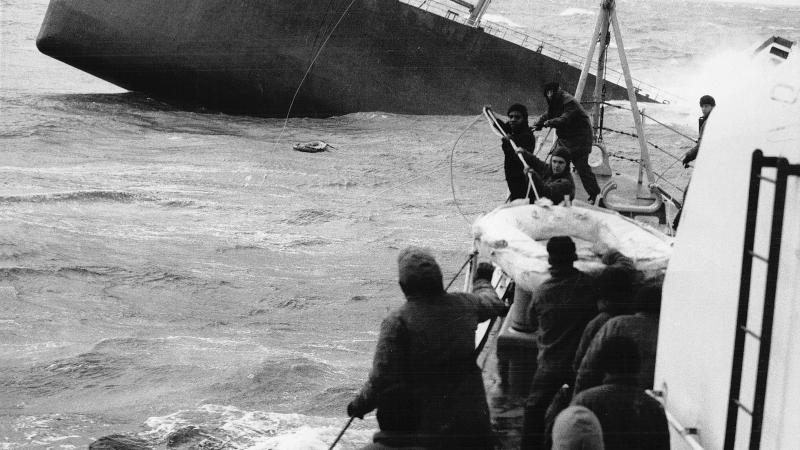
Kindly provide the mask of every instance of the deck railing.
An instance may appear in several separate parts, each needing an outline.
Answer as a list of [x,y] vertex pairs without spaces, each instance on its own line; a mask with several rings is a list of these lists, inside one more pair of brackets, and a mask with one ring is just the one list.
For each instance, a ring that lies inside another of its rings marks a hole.
[[[546,40],[558,40],[551,36],[544,35],[538,36],[499,24],[484,21],[476,25],[482,31],[517,45],[537,52],[549,57],[582,70],[585,57],[550,43]],[[405,3],[415,7],[441,16],[455,22],[474,27],[475,25],[469,23],[469,12],[455,3],[443,3],[436,0],[399,0]],[[632,80],[635,91],[639,94],[660,103],[669,103],[674,96],[663,90],[634,78]],[[624,73],[606,66],[606,81],[625,87]],[[589,69],[591,74],[596,74],[597,68],[597,63],[593,61]]]

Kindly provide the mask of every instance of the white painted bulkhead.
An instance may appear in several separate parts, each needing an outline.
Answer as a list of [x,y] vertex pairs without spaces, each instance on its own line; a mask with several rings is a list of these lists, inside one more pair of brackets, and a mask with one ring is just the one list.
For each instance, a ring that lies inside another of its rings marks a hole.
[[[730,79],[708,88],[718,104],[708,120],[664,286],[654,389],[663,391],[666,409],[685,427],[697,427],[696,440],[706,449],[722,449],[724,441],[739,290],[752,150],[761,149],[765,156],[784,156],[792,164],[800,164],[800,57],[797,48],[787,60],[780,62],[765,52],[730,69]],[[787,192],[771,356],[763,428],[762,449],[796,448],[800,440],[800,328],[800,219],[800,179],[789,176]],[[762,181],[755,247],[756,254],[768,255],[774,185]],[[760,333],[766,269],[766,263],[753,260],[749,327]],[[748,337],[740,396],[744,404],[752,405],[756,371],[757,341]],[[750,424],[747,414],[739,414],[737,448],[747,448]],[[689,448],[683,437],[673,432],[672,446],[676,449]]]

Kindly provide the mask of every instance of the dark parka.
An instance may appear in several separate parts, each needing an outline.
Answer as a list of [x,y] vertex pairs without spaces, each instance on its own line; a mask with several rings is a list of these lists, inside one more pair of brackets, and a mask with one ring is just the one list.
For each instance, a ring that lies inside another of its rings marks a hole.
[[533,293],[528,312],[530,323],[538,325],[537,338],[538,354],[537,371],[546,372],[572,373],[572,365],[575,353],[586,324],[596,315],[596,293],[593,277],[570,266],[568,269],[560,270],[551,269],[551,277],[542,282]]
[[580,154],[588,154],[591,150],[593,139],[593,133],[590,119],[587,113],[573,96],[560,89],[555,91],[548,103],[548,111],[540,117],[534,125],[537,129],[542,127],[549,120],[548,126],[554,127],[560,144],[567,148],[573,156],[573,160]]
[[[534,128],[539,129],[543,126],[556,127],[557,141],[557,146],[568,150],[571,156],[572,163],[579,176],[584,187],[592,200],[601,192],[595,176],[588,162],[588,158],[591,151],[593,140],[593,132],[591,122],[587,113],[573,96],[560,89],[556,89],[548,100],[548,111],[537,120]],[[555,86],[545,85],[545,94]]]
[[657,401],[645,394],[639,386],[635,377],[620,375],[607,375],[602,385],[581,392],[573,399],[572,404],[586,407],[594,413],[600,422],[603,433],[605,450],[667,450],[671,447],[667,420],[663,409]]
[[378,393],[395,383],[404,383],[409,386],[420,409],[420,426],[418,433],[432,438],[434,448],[493,448],[493,440],[482,377],[473,355],[475,331],[478,323],[505,313],[508,308],[499,299],[487,279],[476,279],[472,294],[462,293],[450,294],[443,291],[441,271],[431,256],[423,250],[412,248],[402,252],[398,260],[400,280],[407,302],[393,312],[382,322],[372,369],[367,382],[351,405],[356,413],[364,414],[375,408]]
[[[502,149],[504,153],[504,168],[505,176],[510,194],[509,200],[521,199],[527,197],[529,188],[529,181],[524,171],[524,167],[515,152],[510,142],[502,140]],[[514,129],[508,124],[503,124],[503,127],[509,137],[519,149],[523,150],[523,156],[528,164],[531,165],[530,158],[534,158],[533,153],[535,149],[535,137],[526,120],[519,128]]]
[[[630,286],[627,292],[618,292],[613,297],[600,294],[597,305],[599,312],[585,327],[580,340],[573,362],[573,369],[577,373],[584,357],[595,336],[605,323],[617,315],[625,313],[630,310],[628,304],[631,300],[631,294],[634,286]],[[636,274],[636,270],[632,260],[616,250],[612,250],[603,255],[602,261],[608,268],[625,270],[631,272],[631,278],[635,280]]]
[[577,393],[601,384],[604,375],[599,363],[599,351],[610,338],[623,337],[629,338],[637,344],[642,364],[639,372],[638,383],[641,390],[653,388],[653,383],[659,323],[658,314],[640,312],[632,315],[623,315],[612,318],[597,333],[587,351],[578,369],[575,386],[575,392]]
[[360,448],[360,450],[425,450],[427,447],[422,446],[418,438],[401,433],[395,433],[383,431],[379,431],[373,437],[373,442]]
[[699,136],[697,142],[684,156],[682,162],[686,168],[688,164],[696,159],[699,152],[699,148],[702,140],[705,125],[706,121],[709,116],[701,116],[698,121]]
[[529,449],[543,448],[546,434],[546,412],[554,396],[564,384],[571,384],[574,379],[572,363],[581,335],[587,323],[596,313],[596,294],[593,277],[570,266],[552,266],[550,270],[551,277],[542,282],[532,295],[527,314],[531,324],[538,327],[536,334],[538,351],[537,366],[526,402],[523,427],[522,448]]
[[[567,164],[563,172],[559,174],[554,173],[550,165],[538,159],[536,156],[523,154],[528,164],[535,172],[532,176],[538,195],[541,197],[549,198],[554,204],[558,204],[562,202],[567,195],[572,201],[575,196],[575,185],[570,172],[569,158]],[[569,155],[558,155],[563,157]]]

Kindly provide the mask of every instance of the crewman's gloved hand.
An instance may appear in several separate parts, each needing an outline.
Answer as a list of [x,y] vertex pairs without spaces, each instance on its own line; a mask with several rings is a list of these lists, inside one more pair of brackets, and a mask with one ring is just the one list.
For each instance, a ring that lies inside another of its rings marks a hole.
[[553,121],[551,120],[546,120],[543,125],[546,127],[552,127],[553,125]]
[[347,407],[347,411],[348,417],[356,417],[363,420],[363,418],[367,411],[363,411],[359,408],[358,403],[355,399],[349,403]]
[[481,262],[476,269],[475,280],[482,279],[491,282],[492,276],[494,272],[494,267],[491,263],[487,262]]
[[685,153],[682,160],[683,166],[684,168],[688,168],[691,161],[693,160],[692,155],[692,151],[688,151],[690,152]]

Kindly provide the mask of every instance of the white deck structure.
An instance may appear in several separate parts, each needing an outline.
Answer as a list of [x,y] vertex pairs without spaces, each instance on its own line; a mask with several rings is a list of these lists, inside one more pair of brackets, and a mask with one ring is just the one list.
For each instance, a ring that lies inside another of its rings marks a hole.
[[[740,291],[745,237],[752,154],[758,148],[767,157],[782,157],[800,169],[800,56],[797,51],[785,58],[778,49],[765,48],[750,60],[744,60],[739,67],[732,67],[730,75],[736,78],[735,91],[721,92],[717,86],[709,87],[718,103],[708,121],[664,285],[655,385],[672,420],[672,448],[754,448],[777,449],[798,448],[800,439],[800,308],[800,172],[787,178],[782,241],[771,252],[781,251],[776,285],[774,321],[764,403],[762,437],[751,444],[751,415],[743,410],[739,412],[733,439],[726,436],[728,412]],[[776,191],[774,182],[761,181],[753,252],[766,257],[770,254],[773,203]],[[767,286],[767,263],[755,257],[752,262],[747,328],[762,336],[762,312]],[[753,410],[760,340],[746,334],[739,399],[746,408]],[[762,174],[775,179],[776,169],[766,168]]]

